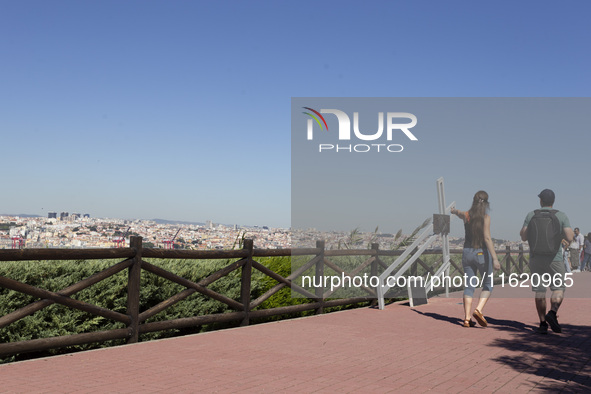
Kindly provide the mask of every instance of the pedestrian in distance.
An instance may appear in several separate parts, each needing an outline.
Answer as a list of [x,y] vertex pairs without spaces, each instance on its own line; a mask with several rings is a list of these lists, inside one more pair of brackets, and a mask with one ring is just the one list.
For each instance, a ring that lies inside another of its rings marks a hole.
[[584,243],[584,238],[580,232],[579,228],[574,228],[574,237],[570,245],[569,253],[570,257],[571,266],[574,272],[581,272],[580,267],[580,256],[583,249]]
[[[488,194],[484,191],[479,191],[474,195],[471,208],[465,212],[453,208],[450,212],[463,220],[465,229],[465,239],[462,256],[462,264],[464,271],[464,292],[463,296],[464,312],[463,327],[473,327],[476,323],[471,319],[472,315],[481,326],[486,327],[488,324],[482,312],[491,294],[493,287],[493,269],[498,270],[500,266],[493,244],[490,229],[491,219],[489,213]],[[478,272],[482,275],[482,290],[476,308],[472,311],[473,298],[476,284],[479,283]]]
[[582,272],[586,270],[591,270],[591,233],[588,233],[584,241],[584,257],[582,261],[580,270]]
[[[527,214],[520,232],[521,239],[528,242],[530,249],[530,262],[532,289],[535,293],[535,304],[540,322],[537,332],[543,334],[548,334],[548,324],[554,332],[561,333],[561,328],[557,318],[557,313],[563,301],[566,280],[565,271],[565,266],[560,245],[563,238],[572,243],[574,234],[567,216],[564,212],[553,209],[555,194],[551,189],[544,189],[539,195],[541,209],[534,210]],[[551,304],[549,312],[547,308],[546,294],[547,290],[543,278],[551,278],[549,282],[551,291]]]
[[567,273],[572,273],[570,263],[568,247],[569,247],[569,243],[567,240],[563,239],[561,243],[561,248],[563,255],[563,260],[565,265],[565,269]]

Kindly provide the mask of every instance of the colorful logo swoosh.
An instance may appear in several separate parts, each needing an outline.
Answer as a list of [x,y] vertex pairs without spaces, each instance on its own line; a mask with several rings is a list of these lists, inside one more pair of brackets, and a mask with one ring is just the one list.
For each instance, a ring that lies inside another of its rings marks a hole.
[[[328,131],[328,127],[326,122],[323,116],[317,111],[311,108],[307,107],[303,107],[303,108],[313,112],[315,114],[322,119],[323,122],[326,127],[327,132]],[[322,125],[317,117],[312,114],[308,112],[302,112],[312,117],[319,125],[321,127],[321,131],[323,129]]]

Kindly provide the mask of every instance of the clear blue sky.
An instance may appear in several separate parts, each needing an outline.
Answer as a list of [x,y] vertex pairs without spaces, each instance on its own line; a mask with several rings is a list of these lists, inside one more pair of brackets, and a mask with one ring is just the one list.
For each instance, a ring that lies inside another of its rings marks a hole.
[[[349,1],[51,1],[0,1],[0,125],[3,167],[0,213],[87,212],[97,217],[156,218],[289,227],[290,221],[290,97],[589,97],[591,60],[590,3],[582,1],[557,3],[548,1],[445,2]],[[591,143],[588,133],[573,135],[543,136],[553,143],[572,144],[575,154],[564,157],[564,168],[551,170],[556,174],[578,171],[567,193],[580,193],[580,201],[591,195],[585,169],[588,162],[580,147]],[[398,226],[410,231],[417,224],[408,222]],[[535,197],[540,184],[532,182]]]

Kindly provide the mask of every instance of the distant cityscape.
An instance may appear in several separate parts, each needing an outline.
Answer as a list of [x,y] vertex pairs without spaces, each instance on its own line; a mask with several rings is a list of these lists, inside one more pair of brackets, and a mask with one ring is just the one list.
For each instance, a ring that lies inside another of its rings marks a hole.
[[287,229],[282,229],[252,226],[227,225],[217,224],[210,221],[202,224],[161,220],[128,220],[112,218],[92,218],[89,214],[48,212],[47,218],[29,215],[17,216],[10,215],[0,216],[0,249],[29,248],[101,248],[128,247],[130,236],[142,236],[144,247],[159,248],[205,250],[238,248],[242,238],[252,238],[257,248],[290,248],[290,239]]
[[[246,238],[253,239],[255,248],[266,249],[292,248],[292,234],[297,241],[295,247],[315,247],[317,240],[324,240],[327,249],[366,249],[376,242],[380,249],[396,249],[409,236],[400,234],[362,233],[355,230],[348,232],[322,232],[311,229],[292,233],[291,229],[262,226],[225,225],[208,221],[204,223],[179,222],[155,219],[151,220],[130,220],[111,218],[94,218],[87,214],[60,212],[49,212],[47,217],[28,215],[0,215],[0,249],[41,248],[102,248],[129,247],[130,236],[142,236],[144,247],[172,249],[206,250],[221,249],[227,250],[241,247],[241,241]],[[527,244],[494,239],[496,249],[503,249],[508,246],[512,249],[517,249],[521,244],[527,250]],[[450,237],[450,245],[451,249],[463,247],[463,238]],[[433,243],[432,248],[441,248],[441,240]]]

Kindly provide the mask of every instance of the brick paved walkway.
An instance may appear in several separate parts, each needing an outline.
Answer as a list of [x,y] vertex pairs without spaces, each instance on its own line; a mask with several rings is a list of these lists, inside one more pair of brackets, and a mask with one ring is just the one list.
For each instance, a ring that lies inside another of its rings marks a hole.
[[[391,304],[383,311],[367,308],[311,317],[67,355],[0,365],[0,392],[7,392],[199,392],[427,392],[443,393],[470,392],[591,392],[591,299],[572,298],[586,292],[591,296],[591,273],[579,273],[559,313],[564,333],[544,336],[534,333],[537,320],[530,289],[497,289],[485,311],[490,324],[488,328],[463,328],[459,326],[462,313],[461,298],[431,298],[429,304],[412,309],[404,304]],[[519,292],[525,297],[504,298]]]

